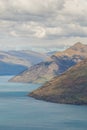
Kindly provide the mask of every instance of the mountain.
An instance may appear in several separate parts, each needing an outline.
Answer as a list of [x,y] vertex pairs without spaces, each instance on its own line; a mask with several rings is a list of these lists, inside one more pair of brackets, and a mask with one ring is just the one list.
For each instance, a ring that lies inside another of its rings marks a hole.
[[[9,54],[13,56],[17,56],[15,57],[25,60],[29,62],[29,65],[27,66],[30,66],[38,63],[46,59],[47,57],[47,55],[46,54],[33,51],[29,50],[25,50],[15,51],[11,50],[13,51],[8,51],[8,55]],[[24,65],[26,63],[25,61]]]
[[33,51],[23,50],[19,51],[15,51],[11,50],[13,51],[0,51],[0,75],[16,75],[27,69],[31,66],[38,63],[38,62],[42,61],[46,58],[48,57],[44,54],[38,53]]
[[86,59],[82,61],[76,65],[67,70],[67,71],[60,76],[58,76],[54,78],[50,81],[44,84],[43,86],[29,94],[29,96],[36,98],[36,99],[48,101],[56,103],[73,104],[86,104],[87,106],[87,59]]
[[51,51],[46,53],[48,54],[46,55],[50,56],[54,55],[57,51]]
[[87,45],[85,45],[79,42],[76,43],[76,44],[65,50],[66,51],[56,53],[55,56],[59,57],[60,56],[64,56],[62,55],[69,57],[76,58],[77,59],[78,57],[78,61],[80,57],[81,58],[87,57]]
[[61,74],[69,68],[79,62],[87,57],[87,45],[82,44],[82,43],[79,42],[77,43],[64,51],[56,53],[50,57],[45,60],[44,62],[40,62],[40,63],[31,67],[30,68],[19,75],[18,75],[10,80],[10,81],[15,82],[20,82],[35,83],[45,83],[45,82],[50,80],[54,77]]

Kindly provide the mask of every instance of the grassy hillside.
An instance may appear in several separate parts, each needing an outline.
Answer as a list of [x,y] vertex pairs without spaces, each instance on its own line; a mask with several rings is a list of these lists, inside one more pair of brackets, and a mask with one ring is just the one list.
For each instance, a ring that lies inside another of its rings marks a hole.
[[79,62],[87,57],[87,45],[85,45],[81,43],[76,43],[76,44],[72,46],[64,51],[55,53],[55,54],[50,57],[43,62],[39,62],[41,63],[35,65],[31,67],[27,70],[22,73],[11,79],[12,82],[20,82],[35,83],[44,83],[50,80],[54,77],[59,75],[66,71],[67,69]]
[[57,103],[75,104],[87,104],[87,59],[79,63],[73,67],[72,67],[67,71],[60,76],[56,77],[49,82],[48,82],[40,88],[36,90],[29,94],[29,96],[33,97],[37,99],[44,100]]

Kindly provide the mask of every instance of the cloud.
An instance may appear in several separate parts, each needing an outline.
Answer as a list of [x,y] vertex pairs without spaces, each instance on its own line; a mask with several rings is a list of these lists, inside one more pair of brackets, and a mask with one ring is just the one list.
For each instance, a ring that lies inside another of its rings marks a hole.
[[0,0],[0,9],[1,13],[5,13],[7,12],[15,14],[29,14],[38,15],[42,15],[40,16],[55,12],[55,10],[58,10],[62,8],[64,1],[65,0],[44,0],[44,3],[43,0],[31,0],[33,1],[29,0],[14,0],[16,1],[10,0]]
[[85,12],[86,14],[87,10],[87,1],[86,0],[82,1],[84,0],[76,0],[70,1],[72,0],[66,0],[66,1],[64,5],[64,11],[67,15],[68,14],[76,16],[81,15],[79,16],[84,15]]
[[[87,0],[44,0],[13,0],[0,0],[0,33],[3,38],[3,39],[7,39],[7,37],[11,38],[16,40],[24,38],[24,39],[28,39],[27,42],[31,42],[31,38],[34,42],[39,40],[43,43],[50,41],[50,45],[52,40],[57,44],[56,40],[58,41],[59,39],[63,40],[64,38],[69,39],[77,39],[77,36],[80,40],[82,39],[86,39],[87,35],[87,16],[86,18],[87,10]],[[14,41],[17,42],[19,41]]]

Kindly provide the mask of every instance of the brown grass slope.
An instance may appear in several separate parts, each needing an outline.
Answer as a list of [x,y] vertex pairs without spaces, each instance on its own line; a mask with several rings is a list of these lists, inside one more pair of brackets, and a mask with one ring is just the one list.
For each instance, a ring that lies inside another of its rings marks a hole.
[[87,106],[87,59],[79,63],[73,67],[72,67],[67,71],[60,76],[58,76],[53,79],[49,82],[48,82],[45,84],[40,88],[36,90],[29,94],[29,96],[33,97],[37,99],[53,102],[57,103],[74,104],[86,104]]
[[74,44],[74,45],[62,52],[58,52],[54,55],[58,57],[60,56],[64,56],[62,55],[70,57],[77,56],[78,59],[78,56],[85,57],[87,57],[87,45],[80,43],[82,42],[78,42]]
[[60,52],[58,52],[47,59],[45,60],[47,61],[42,62],[31,67],[27,70],[20,74],[14,77],[9,81],[13,82],[20,82],[35,83],[45,83],[45,82],[50,80],[54,77],[59,75],[66,71],[66,70],[80,61],[86,58],[87,58],[87,45],[83,44],[79,42],[75,44],[69,48],[64,51]]

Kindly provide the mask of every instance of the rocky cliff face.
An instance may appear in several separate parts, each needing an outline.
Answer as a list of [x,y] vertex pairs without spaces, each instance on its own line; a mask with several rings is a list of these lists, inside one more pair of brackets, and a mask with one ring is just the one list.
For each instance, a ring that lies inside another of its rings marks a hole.
[[29,69],[25,71],[19,75],[15,77],[12,79],[11,80],[11,81],[16,82],[27,82],[31,83],[29,82],[36,83],[43,83],[50,80],[51,79],[56,76],[61,74],[69,68],[79,62],[87,57],[87,45],[85,45],[81,43],[76,43],[75,45],[62,52],[59,52],[53,55],[47,59],[45,60],[47,61],[45,61],[33,66]]
[[58,103],[75,104],[86,104],[87,106],[87,59],[82,61],[81,62],[74,66],[69,69],[64,73],[60,76],[58,76],[54,78],[50,81],[45,84],[40,88],[36,90],[29,94],[29,96],[33,97],[40,100],[50,101],[51,102]]

